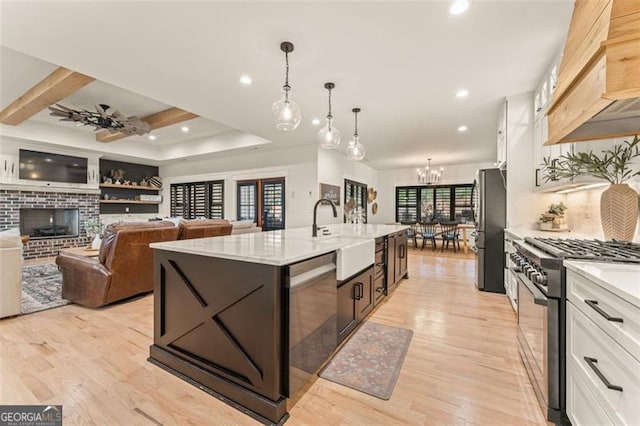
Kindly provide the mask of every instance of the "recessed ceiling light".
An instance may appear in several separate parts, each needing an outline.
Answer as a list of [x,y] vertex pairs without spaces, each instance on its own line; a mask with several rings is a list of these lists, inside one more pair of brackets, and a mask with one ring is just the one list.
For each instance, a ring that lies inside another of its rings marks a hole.
[[459,126],[457,130],[462,133],[467,131],[468,129],[469,128],[465,125],[460,125],[462,126]]
[[190,131],[189,127],[185,126],[183,126],[182,125],[181,130],[184,133],[188,133]]
[[240,82],[244,85],[249,85],[252,83],[252,79],[250,76],[246,75],[242,75],[240,78]]
[[148,138],[150,140],[156,140],[156,136],[154,135],[149,135]]
[[50,158],[46,158],[45,161],[47,162],[51,162],[54,161]]
[[456,92],[456,97],[459,98],[464,98],[468,96],[469,94],[468,90],[464,89],[461,89]]
[[317,118],[313,118],[315,119],[312,119],[311,123],[315,126],[319,125],[321,123],[319,119]]
[[451,5],[449,9],[450,14],[454,15],[458,15],[464,13],[469,7],[469,1],[467,0],[455,0]]

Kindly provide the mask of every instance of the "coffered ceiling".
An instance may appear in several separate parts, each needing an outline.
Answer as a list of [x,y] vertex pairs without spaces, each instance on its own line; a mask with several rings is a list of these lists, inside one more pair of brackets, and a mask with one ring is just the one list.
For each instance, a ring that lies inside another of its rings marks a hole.
[[[495,160],[495,125],[500,102],[505,96],[532,91],[565,37],[572,8],[572,1],[474,1],[466,14],[450,16],[447,1],[375,2],[356,1],[232,2],[206,1],[66,2],[56,1],[2,2],[0,44],[35,58],[25,58],[26,65],[13,69],[7,66],[18,54],[2,48],[2,104],[14,100],[4,91],[27,89],[58,65],[95,77],[100,83],[91,84],[70,97],[70,101],[81,106],[95,103],[94,98],[109,95],[109,103],[129,116],[170,104],[194,113],[208,121],[207,132],[219,135],[234,129],[271,141],[268,149],[316,143],[317,128],[310,121],[326,114],[326,80],[337,83],[333,94],[335,124],[342,132],[344,146],[353,130],[351,107],[360,106],[359,129],[369,164],[380,169],[423,165],[429,156],[442,165]],[[288,39],[296,45],[290,57],[293,96],[303,111],[303,120],[296,132],[284,133],[275,129],[270,114],[271,103],[279,97],[284,75],[284,59],[278,43]],[[155,144],[172,144],[195,134],[161,133]],[[469,97],[460,100],[454,95],[460,87],[469,90]],[[247,73],[254,80],[250,86],[241,85],[239,78]],[[127,143],[151,143],[146,137],[129,137]],[[43,122],[52,118],[41,114],[33,118]],[[460,124],[468,127],[467,133],[457,133]],[[141,95],[136,101],[125,94],[130,92]]]

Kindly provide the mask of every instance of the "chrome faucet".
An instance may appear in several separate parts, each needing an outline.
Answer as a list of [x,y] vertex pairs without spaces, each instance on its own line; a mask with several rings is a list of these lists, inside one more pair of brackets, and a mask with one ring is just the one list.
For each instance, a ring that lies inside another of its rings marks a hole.
[[312,235],[313,237],[317,237],[317,233],[318,229],[322,229],[317,226],[317,209],[320,204],[330,204],[333,210],[333,218],[337,217],[337,212],[336,205],[330,200],[326,198],[321,198],[321,199],[317,201],[314,207],[313,220],[312,231]]

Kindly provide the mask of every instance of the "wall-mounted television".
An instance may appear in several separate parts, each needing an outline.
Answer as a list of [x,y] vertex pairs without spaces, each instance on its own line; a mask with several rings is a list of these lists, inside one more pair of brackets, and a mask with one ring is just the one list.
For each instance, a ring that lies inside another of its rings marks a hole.
[[19,179],[29,180],[75,183],[87,183],[87,175],[88,159],[86,158],[19,149]]

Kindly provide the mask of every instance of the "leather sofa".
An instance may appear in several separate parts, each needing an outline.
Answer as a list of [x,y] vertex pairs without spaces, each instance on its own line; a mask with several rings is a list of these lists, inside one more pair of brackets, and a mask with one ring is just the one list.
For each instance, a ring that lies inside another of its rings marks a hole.
[[182,240],[189,239],[211,237],[230,235],[232,231],[232,224],[226,220],[208,219],[203,220],[184,220],[179,223],[179,230],[178,239]]
[[122,223],[109,225],[105,231],[98,258],[83,257],[63,252],[55,259],[63,278],[62,297],[85,306],[95,308],[153,290],[153,250],[149,247],[149,243],[177,240],[179,229],[172,222],[159,221],[142,223]]

